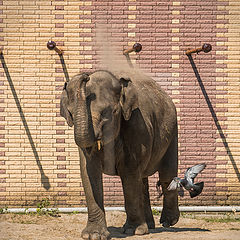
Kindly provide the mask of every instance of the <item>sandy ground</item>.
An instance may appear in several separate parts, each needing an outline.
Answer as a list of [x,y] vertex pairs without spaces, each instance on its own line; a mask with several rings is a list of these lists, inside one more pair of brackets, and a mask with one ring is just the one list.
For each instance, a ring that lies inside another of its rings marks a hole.
[[[231,220],[220,222],[216,219],[229,218],[227,215],[218,215],[211,216],[203,214],[201,215],[188,214],[181,217],[178,223],[173,228],[162,228],[159,222],[159,216],[155,216],[156,228],[157,229],[151,230],[149,234],[142,236],[132,236],[121,233],[121,227],[125,220],[125,213],[123,212],[112,211],[107,213],[107,220],[112,239],[123,239],[130,240],[134,239],[143,240],[147,239],[158,240],[164,239],[179,240],[207,240],[240,240],[240,215],[232,215]],[[87,219],[87,214],[63,214],[59,217],[42,216],[32,215],[4,214],[0,214],[0,239],[3,240],[74,240],[81,239],[81,231],[85,226]],[[213,216],[215,220],[207,221],[207,219],[212,218]]]

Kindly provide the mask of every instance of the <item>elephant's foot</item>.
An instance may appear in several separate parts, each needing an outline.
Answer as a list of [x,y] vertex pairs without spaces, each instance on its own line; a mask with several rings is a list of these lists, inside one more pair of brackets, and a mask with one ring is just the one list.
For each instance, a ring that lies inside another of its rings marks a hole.
[[148,228],[149,229],[155,229],[155,224],[151,208],[149,206],[150,210],[149,211],[145,211],[145,217]]
[[106,240],[110,239],[110,234],[107,229],[106,226],[101,225],[96,223],[88,223],[86,227],[82,232],[81,236],[83,239],[92,240]]
[[147,223],[148,229],[155,229],[155,224],[154,219],[150,219],[152,220],[147,220]]
[[143,235],[148,233],[148,227],[146,223],[144,223],[142,224],[136,228],[135,233],[135,235]]
[[126,222],[123,227],[123,233],[125,233],[131,235],[143,235],[148,233],[148,225],[145,223],[141,224],[138,226],[137,227],[128,223],[129,222]]
[[178,222],[180,214],[179,210],[178,209],[174,210],[176,211],[170,210],[163,209],[163,211],[161,215],[160,222],[161,223],[163,227],[169,227],[174,225]]

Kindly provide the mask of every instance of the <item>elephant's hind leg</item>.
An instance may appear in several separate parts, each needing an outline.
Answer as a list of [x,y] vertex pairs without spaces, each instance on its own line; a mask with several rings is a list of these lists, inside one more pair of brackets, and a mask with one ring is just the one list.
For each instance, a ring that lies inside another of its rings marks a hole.
[[160,220],[160,223],[162,223],[164,227],[168,227],[173,225],[177,223],[180,215],[178,205],[178,197],[177,190],[172,191],[168,191],[167,188],[171,181],[172,181],[173,177],[177,176],[178,160],[178,150],[177,133],[176,136],[172,141],[168,149],[163,158],[159,167],[159,177],[163,192],[163,209]]
[[150,202],[149,191],[148,178],[143,178],[143,190],[144,200],[144,204],[145,218],[149,229],[153,229],[155,228],[155,224],[153,216]]
[[163,191],[163,208],[160,220],[160,222],[163,226],[164,227],[169,227],[175,225],[178,221],[180,215],[178,207],[178,201],[177,190],[172,191],[168,191],[167,188],[170,182],[164,182],[162,183],[161,183]]

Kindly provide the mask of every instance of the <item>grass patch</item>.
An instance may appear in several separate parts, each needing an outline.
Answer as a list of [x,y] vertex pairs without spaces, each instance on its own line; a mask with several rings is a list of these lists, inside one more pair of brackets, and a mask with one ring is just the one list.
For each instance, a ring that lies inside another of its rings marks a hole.
[[238,217],[234,218],[236,217],[232,217],[229,216],[225,217],[213,217],[207,218],[209,217],[203,218],[201,218],[207,222],[212,223],[210,222],[219,223],[223,223],[236,222],[240,222],[240,218]]
[[0,214],[3,214],[7,212],[8,207],[4,207],[6,208],[0,208]]
[[54,217],[59,217],[60,215],[58,209],[48,209],[50,205],[50,202],[48,198],[46,198],[42,199],[37,205],[37,207],[36,211],[37,215],[48,215]]
[[[50,202],[48,198],[43,198],[37,205],[36,212],[29,212],[27,207],[24,212],[16,213],[14,214],[19,215],[35,215],[39,216],[46,215],[54,217],[60,217],[59,211],[58,208],[52,208],[54,209],[49,208],[50,204]],[[6,207],[4,208],[0,208],[0,214],[3,214],[8,213],[8,208]]]
[[231,213],[211,213],[213,214],[208,213],[202,214],[204,213],[193,213],[181,212],[181,217],[186,218],[201,220],[203,220],[210,223],[225,223],[236,222],[240,222],[240,216],[239,214]]

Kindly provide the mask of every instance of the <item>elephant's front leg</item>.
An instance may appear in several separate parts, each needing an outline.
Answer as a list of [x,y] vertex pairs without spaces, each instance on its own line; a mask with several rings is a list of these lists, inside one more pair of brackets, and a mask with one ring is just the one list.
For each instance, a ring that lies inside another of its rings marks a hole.
[[101,162],[96,160],[92,157],[89,156],[85,153],[79,148],[81,175],[83,185],[88,209],[88,220],[86,228],[82,232],[82,238],[85,239],[93,240],[97,239],[106,240],[108,239],[110,234],[107,229],[104,209],[103,202],[103,192],[102,179]]
[[124,224],[123,229],[124,233],[128,233],[132,234],[141,235],[148,233],[148,228],[145,217],[144,204],[143,187],[143,183],[142,179],[139,175],[132,172],[128,174],[127,171],[124,171],[124,175],[121,175],[122,185],[123,183],[123,189],[125,201],[125,206],[127,217],[126,223]]
[[147,178],[143,178],[143,190],[144,200],[144,204],[145,218],[149,229],[153,229],[155,228],[155,224],[152,212],[151,206],[149,193],[149,189],[148,178],[146,177]]

